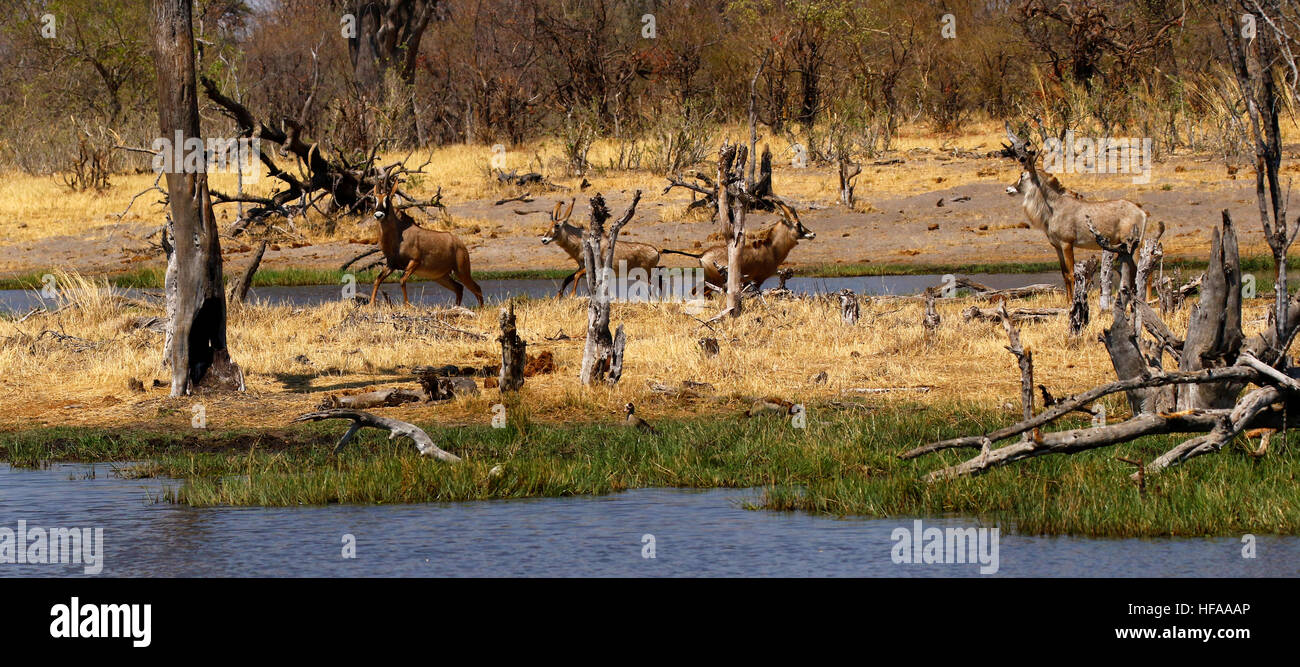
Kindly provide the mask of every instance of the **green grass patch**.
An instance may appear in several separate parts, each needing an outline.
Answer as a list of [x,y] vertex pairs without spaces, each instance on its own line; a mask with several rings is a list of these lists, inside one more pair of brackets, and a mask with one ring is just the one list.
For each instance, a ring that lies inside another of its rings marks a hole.
[[1300,464],[1291,445],[1277,442],[1266,458],[1251,458],[1237,445],[1149,479],[1143,494],[1129,481],[1130,466],[1115,460],[1116,455],[1150,460],[1179,440],[1171,436],[1152,437],[1104,450],[1028,460],[979,477],[929,484],[920,480],[927,471],[962,460],[974,452],[948,452],[914,461],[898,461],[896,454],[919,443],[993,428],[1009,421],[1007,415],[954,406],[915,406],[865,414],[810,407],[807,429],[793,429],[785,419],[688,419],[656,423],[660,436],[650,436],[612,424],[535,424],[523,416],[504,428],[422,425],[441,446],[465,459],[451,465],[417,456],[410,443],[388,441],[385,433],[367,429],[337,457],[329,452],[346,425],[341,420],[278,430],[185,433],[130,430],[53,428],[0,433],[0,460],[32,467],[53,461],[139,461],[129,474],[182,479],[164,497],[191,506],[289,506],[340,503],[404,503],[601,494],[646,487],[758,487],[766,490],[756,508],[879,517],[963,515],[1001,523],[1021,533],[1105,536],[1195,536],[1252,533],[1300,534]]

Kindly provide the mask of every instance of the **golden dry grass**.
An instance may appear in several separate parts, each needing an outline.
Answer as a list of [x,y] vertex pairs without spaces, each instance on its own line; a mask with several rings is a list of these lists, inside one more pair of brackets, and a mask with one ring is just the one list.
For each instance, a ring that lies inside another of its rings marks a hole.
[[[155,173],[113,175],[111,188],[103,193],[71,191],[57,176],[34,176],[11,171],[0,175],[0,243],[15,244],[64,235],[90,239],[125,230],[135,233],[153,231],[164,219],[157,192],[146,193],[122,216],[133,196],[154,185]],[[987,120],[969,123],[961,136],[936,135],[925,124],[902,127],[892,150],[910,156],[906,164],[869,167],[858,180],[859,210],[870,210],[872,200],[976,183],[1005,185],[1014,181],[1019,168],[1008,160],[992,163],[940,159],[941,152],[953,149],[983,153],[998,148],[1002,139],[1001,123]],[[424,167],[405,190],[417,196],[430,196],[440,187],[447,203],[476,201],[520,193],[520,189],[499,184],[489,170],[493,152],[489,145],[452,145],[430,149],[383,155],[382,164],[404,161],[410,167]],[[1140,198],[1143,192],[1170,188],[1200,192],[1214,191],[1235,184],[1219,160],[1178,155],[1157,166],[1153,182],[1140,186],[1107,174],[1069,174],[1068,187],[1085,193],[1120,186],[1122,196]],[[838,181],[833,167],[792,168],[790,140],[761,133],[759,143],[771,145],[779,192],[800,203],[829,205],[838,199]],[[591,192],[642,189],[657,196],[666,183],[663,175],[646,169],[617,171],[606,168],[617,155],[620,145],[613,139],[598,139],[589,151]],[[506,170],[539,171],[558,187],[573,188],[582,180],[567,174],[560,140],[540,139],[507,149]],[[297,225],[301,236],[312,243],[366,236],[370,231],[345,222],[330,230],[315,213]],[[536,230],[516,226],[506,229],[490,221],[468,217],[445,218],[440,224],[468,235],[531,234]],[[660,215],[664,221],[695,220],[682,217],[689,194],[679,189],[662,198],[667,202]],[[211,174],[211,188],[229,193],[236,190],[236,176],[226,173]],[[714,146],[724,138],[738,140],[748,135],[742,126],[726,126],[713,132]],[[279,183],[265,176],[245,188],[251,194],[268,195]],[[222,226],[233,220],[234,205],[218,206]],[[1296,134],[1295,128],[1288,124],[1283,134]],[[536,191],[534,195],[551,196],[556,193]],[[1244,169],[1236,178],[1251,178]]]
[[[858,326],[840,324],[837,305],[828,299],[754,301],[743,317],[705,327],[678,304],[616,304],[611,322],[625,325],[628,340],[623,381],[616,388],[583,388],[577,380],[586,321],[585,298],[525,300],[517,304],[518,327],[533,354],[551,350],[558,364],[557,372],[528,378],[519,403],[538,421],[612,420],[625,402],[635,401],[646,418],[706,413],[738,414],[755,398],[772,395],[809,405],[836,399],[882,405],[897,401],[964,402],[1018,412],[1019,376],[1000,324],[964,321],[960,312],[974,300],[942,301],[938,307],[944,323],[932,337],[921,328],[922,305],[915,299],[877,299],[864,306]],[[126,304],[106,287],[61,274],[62,297],[69,306],[56,314],[35,315],[24,321],[0,320],[0,387],[9,398],[0,423],[12,427],[48,424],[188,426],[192,402],[204,403],[210,428],[280,425],[316,406],[328,394],[385,386],[414,386],[409,369],[417,365],[486,365],[499,360],[496,307],[454,311],[416,308],[361,308],[342,301],[311,307],[236,305],[229,316],[229,348],[246,375],[248,393],[169,400],[166,388],[129,391],[129,379],[170,381],[161,364],[162,335],[130,326],[140,316],[161,315],[161,309]],[[1066,338],[1064,318],[1023,326],[1022,341],[1034,354],[1036,380],[1061,397],[1113,379],[1110,363],[1097,337],[1110,316],[1095,316],[1088,330],[1075,340]],[[499,397],[494,388],[478,396],[441,404],[382,409],[397,416],[457,423],[487,422]],[[353,312],[438,316],[453,327],[484,334],[478,341],[438,327],[419,335],[401,331],[390,324],[348,321]],[[649,390],[650,381],[676,385],[685,380],[711,383],[716,390],[696,401],[664,397]],[[1245,309],[1248,334],[1262,329],[1266,301],[1254,300]],[[933,387],[929,393],[860,394],[854,388]],[[1017,303],[1012,306],[1064,306],[1063,296],[1054,293]],[[706,358],[696,342],[706,335],[720,340],[721,354]],[[1176,332],[1186,329],[1187,307],[1168,322]],[[818,385],[811,378],[826,371],[829,381]]]

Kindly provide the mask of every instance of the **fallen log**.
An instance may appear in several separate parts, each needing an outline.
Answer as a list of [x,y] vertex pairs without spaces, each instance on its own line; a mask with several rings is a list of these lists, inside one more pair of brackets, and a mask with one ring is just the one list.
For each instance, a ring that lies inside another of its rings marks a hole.
[[342,409],[332,409],[308,413],[294,419],[293,423],[334,419],[350,419],[352,423],[333,449],[333,453],[337,454],[362,427],[369,427],[382,429],[390,431],[389,440],[404,436],[411,439],[422,456],[430,456],[446,462],[459,462],[461,458],[438,447],[424,430],[410,423],[361,411]]
[[[1005,312],[1006,317],[1015,322],[1036,322],[1051,319],[1066,313],[1066,308],[1027,308],[1025,309],[1013,309]],[[976,306],[972,306],[962,311],[963,318],[968,322],[972,320],[998,322],[1002,320],[1005,305],[999,308],[980,308]]]

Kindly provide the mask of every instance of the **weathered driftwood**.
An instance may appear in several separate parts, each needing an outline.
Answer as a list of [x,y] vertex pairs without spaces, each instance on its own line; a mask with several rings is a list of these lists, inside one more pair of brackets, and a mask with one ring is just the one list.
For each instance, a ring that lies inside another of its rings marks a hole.
[[[1022,322],[1026,321],[1033,322],[1042,321],[1057,317],[1067,312],[1064,308],[1019,308],[1006,311],[1006,316],[1014,322]],[[971,306],[961,312],[963,317],[966,321],[989,321],[998,322],[1002,320],[1005,303],[998,308],[980,308],[976,306]]]
[[292,422],[316,421],[332,419],[350,419],[352,423],[336,445],[333,452],[338,453],[362,427],[369,427],[382,429],[390,431],[390,440],[403,436],[411,439],[421,455],[433,457],[446,462],[459,462],[461,458],[438,447],[424,430],[412,424],[394,419],[356,410],[342,409],[332,409],[308,413],[298,417]]
[[524,366],[526,362],[526,343],[518,336],[516,328],[516,320],[512,300],[506,308],[501,309],[500,316],[501,335],[498,339],[501,345],[501,356],[502,360],[499,377],[499,388],[501,392],[518,391],[524,383]]
[[598,194],[591,198],[591,221],[583,240],[583,261],[586,272],[584,276],[588,289],[588,323],[580,376],[582,383],[588,385],[601,381],[617,384],[621,371],[624,339],[620,325],[618,340],[611,335],[610,324],[611,299],[616,287],[612,284],[617,278],[614,269],[615,248],[620,229],[632,219],[641,196],[641,190],[636,190],[626,212],[605,232],[605,223],[612,216],[602,195]]
[[[1000,318],[1009,340],[1009,345],[1005,348],[1016,357],[1021,376],[1021,397],[1023,417],[1026,421],[1033,418],[1033,369],[1032,352],[1025,349],[1020,342],[1019,331],[1006,311],[1005,302],[1000,307]],[[1029,434],[1025,434],[1026,439]]]
[[[1169,433],[1203,433],[1176,446],[1145,465],[1141,474],[1149,475],[1220,448],[1246,429],[1283,429],[1296,422],[1287,415],[1300,414],[1300,370],[1289,368],[1284,350],[1300,326],[1300,313],[1290,306],[1282,330],[1286,333],[1279,345],[1275,328],[1246,342],[1241,331],[1241,287],[1236,235],[1226,210],[1220,228],[1213,231],[1209,267],[1201,286],[1201,297],[1192,314],[1185,341],[1178,342],[1152,309],[1122,290],[1115,304],[1112,326],[1102,336],[1119,380],[1066,399],[1015,425],[984,434],[931,443],[900,455],[906,459],[945,449],[978,447],[1037,429],[1101,397],[1125,391],[1133,416],[1122,423],[1041,434],[983,453],[960,464],[936,470],[927,477],[932,480],[977,473],[1026,458],[1105,447],[1152,434]],[[1177,371],[1162,370],[1159,355],[1143,354],[1134,320],[1139,318],[1156,341],[1156,349],[1177,359]],[[1260,386],[1241,395],[1248,382]],[[1300,304],[1299,296],[1290,299],[1289,306]]]
[[428,396],[423,392],[397,388],[389,388],[362,393],[342,396],[330,394],[321,403],[321,408],[335,408],[360,409],[378,407],[390,407],[412,402],[421,402],[427,400]]

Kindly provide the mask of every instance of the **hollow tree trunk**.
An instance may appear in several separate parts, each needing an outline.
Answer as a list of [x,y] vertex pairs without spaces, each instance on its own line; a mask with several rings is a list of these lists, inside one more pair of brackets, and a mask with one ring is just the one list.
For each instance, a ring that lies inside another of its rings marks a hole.
[[[1213,230],[1209,265],[1202,283],[1199,302],[1193,308],[1179,366],[1180,371],[1194,371],[1206,368],[1227,366],[1235,362],[1243,341],[1241,326],[1241,277],[1239,268],[1237,238],[1226,209],[1223,213],[1223,231]],[[1177,391],[1177,410],[1232,407],[1241,389],[1239,384],[1182,386]]]
[[[171,396],[182,396],[200,389],[244,390],[243,372],[229,357],[226,338],[226,303],[223,289],[220,245],[205,172],[183,173],[183,165],[175,165],[166,175],[174,251],[170,254],[165,279],[168,319],[165,358],[172,372]],[[202,145],[197,100],[190,0],[152,0],[152,26],[161,136],[171,140],[179,135],[187,142],[196,140]]]

